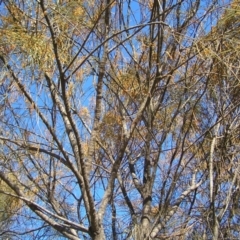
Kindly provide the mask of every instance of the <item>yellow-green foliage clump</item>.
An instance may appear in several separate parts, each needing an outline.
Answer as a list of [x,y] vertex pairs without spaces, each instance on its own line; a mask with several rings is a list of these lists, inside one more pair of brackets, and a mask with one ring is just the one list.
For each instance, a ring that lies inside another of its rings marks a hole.
[[14,197],[8,194],[14,194],[14,191],[2,180],[0,180],[0,221],[5,221],[15,214],[14,213],[19,209],[21,203],[20,199]]
[[49,43],[46,33],[47,27],[43,24],[38,23],[33,19],[31,19],[22,12],[18,7],[13,4],[9,9],[9,15],[1,16],[1,20],[4,27],[0,31],[0,42],[1,50],[6,53],[11,52],[16,54],[20,51],[22,54],[22,58],[26,60],[21,64],[28,65],[38,64],[42,67],[48,64],[51,59],[53,59],[53,52]]

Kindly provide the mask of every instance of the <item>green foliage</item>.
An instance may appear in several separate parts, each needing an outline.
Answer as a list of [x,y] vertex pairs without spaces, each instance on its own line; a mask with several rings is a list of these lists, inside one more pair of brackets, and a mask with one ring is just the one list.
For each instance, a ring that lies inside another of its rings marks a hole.
[[[2,180],[0,182],[0,222],[8,222],[14,214],[18,211],[21,206],[21,202],[19,198],[14,197],[11,195],[15,195],[13,190]],[[12,181],[16,181],[17,180],[12,177],[11,178]]]

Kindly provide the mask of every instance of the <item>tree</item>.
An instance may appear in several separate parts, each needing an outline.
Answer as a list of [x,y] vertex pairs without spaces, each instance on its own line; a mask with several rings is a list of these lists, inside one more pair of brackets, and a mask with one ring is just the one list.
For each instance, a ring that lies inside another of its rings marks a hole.
[[214,124],[210,132],[211,136],[208,140],[210,149],[209,154],[209,196],[210,198],[208,216],[210,220],[208,224],[211,231],[213,239],[226,238],[234,239],[239,237],[239,212],[235,212],[239,210],[239,180],[238,175],[239,171],[238,154],[239,116],[239,104],[238,91],[239,87],[238,52],[238,33],[239,25],[236,18],[239,16],[239,1],[232,1],[230,7],[226,9],[218,23],[204,39],[206,44],[202,49],[202,57],[211,61],[211,71],[209,75],[210,82],[207,102],[211,107],[204,107],[210,115]]
[[[239,237],[239,156],[238,57],[233,42],[238,42],[238,24],[236,15],[239,11],[238,2],[180,0],[176,1],[134,1],[32,0],[7,0],[1,3],[0,15],[1,109],[0,129],[1,151],[0,180],[8,187],[0,190],[2,194],[21,202],[21,209],[14,214],[15,221],[7,228],[12,237],[38,239],[53,237],[73,239],[196,239],[234,239]],[[18,222],[25,222],[20,227]]]

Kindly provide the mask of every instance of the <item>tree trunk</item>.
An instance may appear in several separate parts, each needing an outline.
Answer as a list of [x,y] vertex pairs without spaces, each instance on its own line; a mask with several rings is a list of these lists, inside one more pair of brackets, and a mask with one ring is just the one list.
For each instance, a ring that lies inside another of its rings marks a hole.
[[214,220],[213,233],[213,240],[218,240],[219,232],[219,227],[218,220],[216,219]]
[[106,239],[104,231],[102,227],[96,232],[91,232],[90,230],[90,233],[89,233],[93,240],[105,240]]

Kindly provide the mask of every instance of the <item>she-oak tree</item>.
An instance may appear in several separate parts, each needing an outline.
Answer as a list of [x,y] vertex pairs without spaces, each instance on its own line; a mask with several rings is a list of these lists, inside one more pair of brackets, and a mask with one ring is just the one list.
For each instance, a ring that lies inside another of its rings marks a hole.
[[154,0],[150,1],[114,0],[3,0],[0,6],[0,94],[1,98],[0,139],[0,197],[14,204],[0,204],[1,221],[9,220],[9,225],[0,225],[0,235],[9,239],[88,239],[102,240],[110,239],[240,239],[240,213],[239,209],[240,191],[239,138],[240,128],[239,89],[239,26],[240,1],[196,0]]

